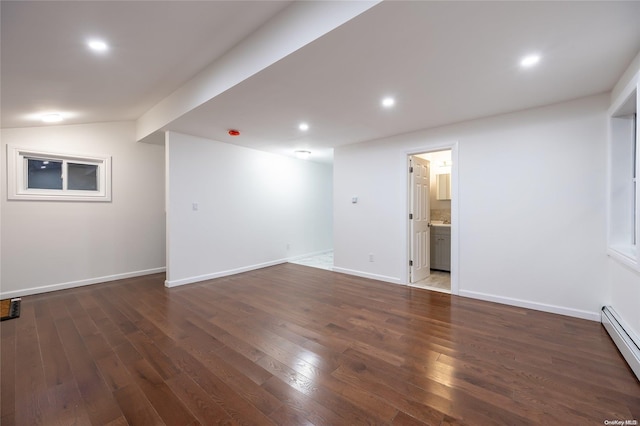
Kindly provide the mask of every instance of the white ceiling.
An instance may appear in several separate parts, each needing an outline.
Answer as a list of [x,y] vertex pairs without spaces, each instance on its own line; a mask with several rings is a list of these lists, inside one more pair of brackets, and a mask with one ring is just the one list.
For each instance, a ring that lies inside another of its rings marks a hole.
[[[640,2],[541,2],[485,2],[385,1],[165,126],[168,129],[288,155],[300,147],[312,150],[315,161],[331,161],[332,147],[553,103],[609,91],[640,49]],[[78,111],[78,117],[67,122],[88,122],[135,119],[288,5],[284,2],[2,2],[2,127],[36,125],[24,120],[24,115],[48,108]],[[103,57],[95,57],[82,48],[83,39],[92,32],[101,34],[113,44],[113,50]],[[539,66],[523,70],[517,63],[523,55],[533,52],[543,55]],[[394,95],[398,105],[389,111],[379,107],[383,95]],[[307,121],[312,128],[305,134],[296,128],[300,121]],[[229,128],[238,128],[243,134],[235,139],[226,134]]]
[[[3,1],[1,5],[1,22],[0,31],[2,128],[42,125],[31,115],[48,111],[63,111],[73,115],[65,123],[83,123],[139,119],[141,115],[243,39],[289,4],[291,0],[283,1]],[[112,46],[108,54],[96,55],[87,50],[85,43],[91,37],[104,38]]]

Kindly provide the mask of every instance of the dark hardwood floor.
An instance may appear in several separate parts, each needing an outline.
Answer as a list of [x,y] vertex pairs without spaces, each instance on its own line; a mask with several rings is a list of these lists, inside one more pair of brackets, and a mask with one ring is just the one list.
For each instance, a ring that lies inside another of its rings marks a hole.
[[640,420],[640,385],[599,323],[500,305],[354,277],[298,265],[286,264],[224,278],[170,289],[163,287],[164,275],[155,275],[22,298],[21,318],[1,323],[1,425],[185,425],[208,424],[357,425],[365,424],[398,425],[603,425],[606,420]]

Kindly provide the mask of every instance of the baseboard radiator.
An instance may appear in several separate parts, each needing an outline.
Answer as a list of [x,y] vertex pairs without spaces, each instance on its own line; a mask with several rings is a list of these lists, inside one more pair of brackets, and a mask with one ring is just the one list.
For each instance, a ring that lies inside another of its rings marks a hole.
[[609,334],[623,356],[639,380],[640,380],[640,340],[625,324],[611,306],[604,306],[602,309],[601,322]]

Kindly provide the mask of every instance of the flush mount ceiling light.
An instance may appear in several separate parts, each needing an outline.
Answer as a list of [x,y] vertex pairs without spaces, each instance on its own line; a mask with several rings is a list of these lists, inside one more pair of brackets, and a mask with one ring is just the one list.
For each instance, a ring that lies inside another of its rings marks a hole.
[[534,54],[530,55],[528,55],[522,58],[520,62],[520,65],[525,68],[528,68],[538,64],[541,58],[540,55]]
[[109,48],[108,44],[104,41],[99,39],[92,39],[88,41],[87,40],[87,45],[92,51],[102,53],[102,52],[106,52]]
[[63,118],[62,114],[58,113],[46,113],[48,114],[43,114],[40,118],[41,121],[47,123],[53,123],[60,122],[64,119]]
[[303,122],[301,123],[300,123],[298,127],[300,131],[305,131],[309,130],[309,125],[307,123]]
[[23,115],[23,119],[27,121],[31,121],[47,123],[57,123],[73,118],[77,117],[79,114],[76,112],[68,111],[57,111],[53,109],[30,113]]
[[307,150],[297,150],[296,149],[295,154],[298,159],[305,159],[305,160],[309,158],[311,154],[311,152]]
[[390,108],[394,106],[395,104],[395,99],[391,97],[386,97],[382,99],[381,104],[382,106],[386,108]]

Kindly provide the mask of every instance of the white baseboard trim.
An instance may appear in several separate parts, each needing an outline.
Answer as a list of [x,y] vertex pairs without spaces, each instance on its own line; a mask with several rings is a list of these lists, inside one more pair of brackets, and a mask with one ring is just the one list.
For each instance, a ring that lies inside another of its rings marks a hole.
[[223,277],[259,269],[302,259],[313,256],[320,255],[332,252],[332,249],[326,249],[285,258],[241,267],[228,270],[214,272],[207,274],[189,277],[176,280],[165,280],[165,286],[169,288]]
[[66,289],[102,283],[152,274],[161,273],[166,271],[166,267],[159,267],[161,268],[156,268],[112,275],[99,277],[56,284],[47,285],[5,292],[0,292],[0,298],[4,299],[31,295]]
[[622,320],[612,306],[606,306],[602,308],[601,321],[603,325],[636,376],[640,381],[640,338],[633,333],[628,325]]
[[332,271],[351,275],[381,281],[397,284],[404,285],[400,278],[381,275],[369,273],[361,271],[338,267],[334,266]]
[[600,313],[581,310],[559,306],[528,301],[520,299],[506,297],[483,293],[465,290],[460,289],[459,294],[460,296],[483,300],[493,302],[520,307],[551,313],[584,319],[594,321],[600,321]]
[[165,280],[165,286],[169,288],[213,279],[250,271],[280,264],[288,262],[288,259],[278,259],[280,260],[271,261],[242,267],[195,276],[174,280]]
[[322,250],[314,252],[308,253],[302,255],[298,255],[291,257],[286,258],[286,261],[290,262],[292,261],[296,261],[307,258],[309,257],[322,255],[333,252],[333,249],[329,249],[327,250]]

